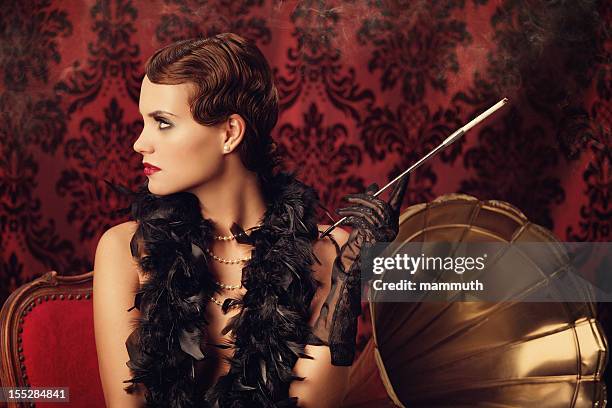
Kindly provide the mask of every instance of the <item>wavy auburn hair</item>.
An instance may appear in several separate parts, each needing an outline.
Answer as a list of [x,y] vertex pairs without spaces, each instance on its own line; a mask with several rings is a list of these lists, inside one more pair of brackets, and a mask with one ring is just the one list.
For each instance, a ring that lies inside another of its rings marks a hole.
[[208,38],[196,38],[179,41],[166,46],[156,51],[145,63],[146,74],[150,81],[157,84],[174,84],[191,83],[195,85],[195,90],[190,97],[189,103],[191,113],[195,121],[205,126],[214,126],[226,121],[231,114],[239,114],[246,121],[246,132],[238,148],[239,155],[246,168],[256,173],[262,185],[268,180],[281,160],[276,151],[276,146],[271,137],[271,132],[278,120],[278,96],[270,67],[264,56],[254,43],[234,33],[222,33]]

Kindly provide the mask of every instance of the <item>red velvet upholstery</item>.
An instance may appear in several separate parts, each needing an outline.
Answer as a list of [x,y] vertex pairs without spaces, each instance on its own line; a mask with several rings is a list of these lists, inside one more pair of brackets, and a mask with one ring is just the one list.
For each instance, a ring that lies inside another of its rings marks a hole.
[[[36,406],[53,407],[105,407],[99,376],[93,326],[92,289],[93,272],[77,276],[57,276],[56,271],[52,271],[13,292],[4,305],[0,314],[2,357],[2,368],[0,375],[2,386],[69,387],[70,403],[37,403]],[[30,403],[22,403],[14,406],[31,406]]]

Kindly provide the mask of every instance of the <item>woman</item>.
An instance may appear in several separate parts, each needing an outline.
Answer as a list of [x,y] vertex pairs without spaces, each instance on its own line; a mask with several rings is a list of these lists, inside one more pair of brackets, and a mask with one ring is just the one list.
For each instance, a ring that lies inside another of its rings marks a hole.
[[131,209],[133,220],[116,226],[103,233],[96,250],[94,272],[94,321],[101,380],[107,406],[204,407],[338,407],[344,395],[348,371],[354,356],[357,319],[360,309],[359,253],[364,244],[393,240],[397,233],[398,215],[406,180],[395,189],[389,204],[372,196],[378,186],[372,184],[365,193],[346,197],[352,205],[338,212],[353,229],[350,235],[340,228],[321,240],[318,233],[328,226],[316,224],[317,193],[290,174],[276,171],[279,161],[270,134],[278,118],[278,98],[268,63],[255,45],[234,34],[227,33],[208,38],[180,41],[156,51],[146,63],[139,104],[145,125],[133,149],[142,155],[148,181],[134,194]]

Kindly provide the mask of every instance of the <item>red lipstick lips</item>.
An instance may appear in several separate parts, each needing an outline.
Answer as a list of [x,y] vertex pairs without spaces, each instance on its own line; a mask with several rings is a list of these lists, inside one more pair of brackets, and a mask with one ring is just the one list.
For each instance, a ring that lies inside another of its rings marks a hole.
[[143,163],[144,167],[144,172],[146,176],[148,176],[160,170],[162,170],[161,169],[149,163],[145,162]]

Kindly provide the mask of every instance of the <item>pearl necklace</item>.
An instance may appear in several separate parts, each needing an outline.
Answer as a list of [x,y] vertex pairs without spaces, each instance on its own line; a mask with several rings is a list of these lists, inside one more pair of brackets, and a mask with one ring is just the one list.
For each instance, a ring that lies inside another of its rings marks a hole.
[[[233,290],[237,289],[242,288],[242,283],[241,283],[237,285],[227,285],[220,282],[216,281],[216,285],[222,288],[229,290]],[[211,296],[210,299],[211,300],[216,304],[222,308],[223,302],[220,301]]]
[[[213,259],[222,263],[229,264],[235,264],[247,261],[251,259],[251,256],[243,258],[237,259],[227,259],[214,255],[210,249],[205,248],[205,252],[209,254]],[[216,285],[222,288],[230,290],[238,289],[242,287],[242,283],[235,285],[227,285],[220,282],[216,281]],[[221,307],[223,306],[223,302],[220,301],[211,296],[210,299],[217,305]]]
[[[223,306],[223,302],[220,301],[211,296],[210,299],[211,300],[217,305],[221,307]],[[237,305],[233,305],[232,308],[235,307],[237,307]]]
[[[227,259],[220,257],[216,255],[208,248],[204,248],[206,253],[212,257],[216,261],[226,264],[236,264],[248,261],[252,258],[251,256],[235,259]],[[227,241],[235,239],[238,237],[246,235],[246,234],[243,230],[242,232],[228,236],[223,236],[215,235],[214,238],[216,240],[223,241]],[[221,283],[217,281],[216,283],[219,287],[230,290],[238,289],[242,287],[242,283],[235,285],[228,285]],[[221,307],[223,306],[223,302],[220,301],[211,296],[210,299],[217,305]],[[255,228],[263,226],[262,224],[258,224]]]
[[222,263],[227,264],[237,264],[243,262],[245,262],[251,259],[251,256],[246,257],[242,258],[232,259],[227,259],[220,257],[216,255],[208,248],[204,248],[205,252],[209,255],[215,260]]
[[[239,233],[234,235],[234,234],[226,236],[222,235],[215,235],[214,238],[215,240],[224,241],[229,241],[237,238],[238,237],[245,236],[247,232],[243,231]],[[258,224],[254,227],[247,229],[247,231],[261,227],[263,224],[259,223],[261,224]]]
[[242,287],[242,283],[241,283],[237,285],[228,285],[221,283],[217,281],[218,282],[215,282],[218,287],[229,290],[233,290],[238,289]]
[[216,240],[223,241],[227,241],[232,240],[238,238],[236,237],[244,236],[245,234],[244,232],[240,232],[240,233],[233,235],[226,236],[220,235],[215,235],[214,238]]
[[224,304],[213,297],[211,295],[210,299],[216,304],[220,306],[221,306]]

